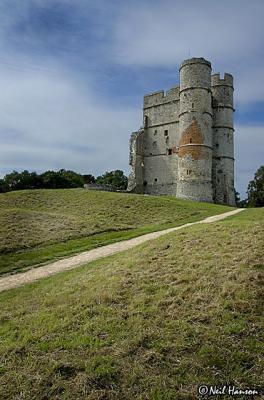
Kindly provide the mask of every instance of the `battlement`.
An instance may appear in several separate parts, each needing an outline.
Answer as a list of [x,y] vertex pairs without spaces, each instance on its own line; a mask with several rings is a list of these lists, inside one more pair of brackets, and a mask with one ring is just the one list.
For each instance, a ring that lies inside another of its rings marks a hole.
[[212,202],[234,206],[235,202],[234,179],[233,90],[233,77],[229,74],[212,73],[211,63],[202,57],[184,60],[180,66],[179,85],[166,90],[155,91],[144,96],[143,121],[143,128],[131,135],[130,148],[130,159],[131,173],[128,180],[128,190],[137,193],[156,195],[173,195],[179,198],[195,201]]
[[178,100],[179,100],[179,96],[180,88],[178,87],[174,87],[170,89],[165,94],[164,90],[156,92],[151,93],[144,96],[144,108],[146,108],[159,105],[173,101]]
[[170,89],[166,92],[166,96],[165,97],[166,101],[173,100],[179,100],[180,88],[179,86],[175,87],[174,87]]
[[181,70],[181,68],[187,65],[196,64],[202,64],[207,65],[210,69],[211,67],[211,63],[203,58],[193,58],[185,60],[184,60],[180,66],[179,70]]
[[228,86],[233,88],[233,77],[231,74],[227,73],[224,74],[224,78],[222,80],[220,77],[220,73],[216,73],[211,76],[211,86]]

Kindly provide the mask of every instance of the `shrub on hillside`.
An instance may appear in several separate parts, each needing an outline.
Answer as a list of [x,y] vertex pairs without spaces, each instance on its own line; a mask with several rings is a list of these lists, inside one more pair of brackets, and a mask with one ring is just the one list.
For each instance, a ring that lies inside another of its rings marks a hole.
[[68,170],[60,169],[62,170],[56,171],[47,171],[41,175],[42,183],[42,187],[45,188],[50,188],[54,189],[61,188],[70,188],[83,187],[84,183],[84,179],[83,179],[82,175],[79,174],[75,172]]
[[26,170],[25,170],[21,172],[14,171],[6,175],[2,181],[3,181],[3,185],[6,191],[20,190],[27,189],[33,189],[40,188],[42,187],[42,183],[41,176],[40,176],[35,172],[30,172]]
[[58,171],[47,171],[39,175],[35,172],[30,172],[26,170],[22,171],[23,172],[14,171],[8,174],[2,179],[0,181],[0,192],[5,192],[17,190],[49,188],[55,189],[60,188],[72,188],[83,187],[84,183],[84,178],[79,174],[73,171],[62,169]]
[[248,206],[251,207],[263,207],[264,205],[264,166],[263,164],[256,172],[253,180],[249,182],[247,193],[248,195]]
[[127,178],[122,170],[117,170],[113,171],[107,172],[101,176],[97,176],[96,183],[99,184],[108,185],[112,187],[117,190],[126,190],[127,188],[127,183],[128,179]]

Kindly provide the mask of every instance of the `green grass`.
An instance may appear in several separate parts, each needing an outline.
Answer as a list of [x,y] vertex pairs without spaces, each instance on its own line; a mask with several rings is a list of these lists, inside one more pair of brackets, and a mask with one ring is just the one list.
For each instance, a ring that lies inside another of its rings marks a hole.
[[238,215],[210,225],[197,225],[144,244],[130,250],[57,275],[1,294],[1,306],[0,351],[2,359],[0,374],[0,399],[80,399],[139,400],[196,399],[198,383],[217,385],[231,383],[238,387],[254,387],[263,385],[263,327],[264,209],[249,209]]
[[232,208],[217,205],[178,200],[173,197],[166,197],[144,196],[120,193],[94,192],[81,189],[68,189],[64,190],[43,190],[10,192],[0,195],[0,274],[15,272],[75,253],[118,241],[131,238],[146,233],[199,220],[211,215],[225,212]]

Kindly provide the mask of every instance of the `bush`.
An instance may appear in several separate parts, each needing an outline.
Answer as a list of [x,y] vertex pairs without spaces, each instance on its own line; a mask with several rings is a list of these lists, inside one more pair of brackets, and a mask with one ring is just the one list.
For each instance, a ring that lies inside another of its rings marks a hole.
[[62,169],[58,171],[47,171],[39,175],[35,172],[30,172],[26,170],[20,172],[14,171],[11,173],[7,174],[4,178],[0,180],[0,192],[5,192],[9,191],[30,189],[51,188],[70,188],[83,187],[84,183],[83,176],[75,172]]
[[117,190],[126,190],[127,188],[127,182],[128,180],[123,171],[119,170],[118,170],[107,172],[101,176],[97,176],[96,183],[101,184],[108,185]]
[[62,169],[58,171],[54,171],[50,170],[43,173],[39,174],[25,170],[21,172],[15,171],[8,174],[2,179],[0,179],[0,192],[29,189],[39,189],[43,188],[47,189],[74,188],[83,187],[85,183],[97,183],[111,186],[114,190],[126,190],[127,186],[127,178],[121,170],[110,171],[96,178],[92,174],[82,175],[70,170]]
[[63,188],[70,188],[83,187],[84,183],[84,179],[83,179],[82,175],[72,171],[69,171],[62,169],[58,171],[47,171],[41,175],[42,183],[42,187],[45,188],[50,188],[54,189]]
[[248,206],[251,207],[263,207],[264,205],[264,166],[263,164],[256,172],[253,180],[249,182],[247,193],[248,195]]

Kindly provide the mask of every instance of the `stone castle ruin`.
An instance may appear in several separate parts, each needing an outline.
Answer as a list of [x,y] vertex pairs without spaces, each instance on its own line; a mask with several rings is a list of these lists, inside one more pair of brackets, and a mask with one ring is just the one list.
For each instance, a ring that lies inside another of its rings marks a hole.
[[128,191],[145,194],[160,195],[173,195],[178,198],[231,205],[235,205],[234,177],[233,106],[233,76],[225,72],[223,80],[218,73],[211,76],[211,63],[203,58],[193,58],[184,61],[180,67],[180,86],[172,88],[165,94],[161,91],[144,96],[144,126],[137,132],[132,133],[130,141],[130,160],[131,172],[128,183]]

